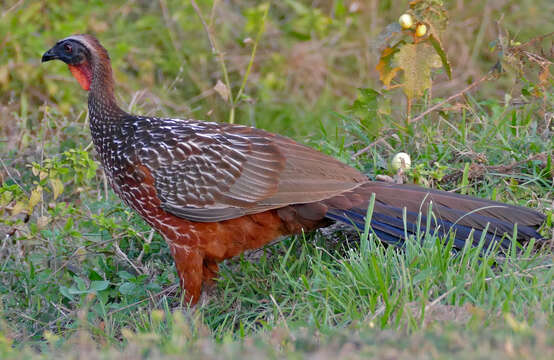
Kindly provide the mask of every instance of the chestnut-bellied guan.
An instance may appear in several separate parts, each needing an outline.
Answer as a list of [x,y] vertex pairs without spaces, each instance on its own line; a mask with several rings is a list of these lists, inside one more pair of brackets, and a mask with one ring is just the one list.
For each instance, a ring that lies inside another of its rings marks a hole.
[[174,258],[181,285],[187,300],[195,304],[200,296],[203,282],[212,279],[217,275],[219,262],[248,250],[258,248],[282,236],[310,231],[338,221],[359,229],[364,229],[368,204],[372,194],[376,197],[370,223],[373,232],[383,241],[397,245],[419,230],[434,232],[440,236],[452,235],[455,247],[460,248],[468,241],[476,245],[483,238],[486,246],[495,245],[507,248],[511,242],[505,235],[511,235],[517,223],[517,240],[522,243],[532,238],[541,238],[537,231],[546,218],[541,213],[527,208],[410,185],[400,185],[371,181],[365,175],[335,159],[285,137],[254,128],[238,125],[183,119],[149,117],[129,114],[117,105],[114,95],[114,81],[109,57],[105,48],[92,35],[74,35],[59,41],[43,55],[42,62],[56,59],[65,62],[82,87],[88,91],[88,106],[92,138],[110,185],[117,195],[165,238]]

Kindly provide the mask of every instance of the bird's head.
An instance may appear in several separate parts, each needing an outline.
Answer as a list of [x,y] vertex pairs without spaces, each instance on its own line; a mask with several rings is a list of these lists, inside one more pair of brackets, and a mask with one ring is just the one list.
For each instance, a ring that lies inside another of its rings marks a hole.
[[59,41],[49,50],[42,55],[42,62],[53,60],[61,60],[67,64],[71,72],[84,90],[89,90],[93,81],[94,73],[98,66],[104,64],[111,72],[108,53],[102,46],[94,36],[85,34],[73,35]]

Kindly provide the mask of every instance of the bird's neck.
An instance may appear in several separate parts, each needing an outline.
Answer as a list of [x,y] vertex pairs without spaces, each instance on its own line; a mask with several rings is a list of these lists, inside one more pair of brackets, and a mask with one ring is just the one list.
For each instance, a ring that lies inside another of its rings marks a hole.
[[105,123],[118,122],[128,114],[119,107],[115,98],[114,89],[114,83],[111,66],[108,59],[96,59],[92,65],[92,74],[93,74],[88,97],[89,114],[91,123]]

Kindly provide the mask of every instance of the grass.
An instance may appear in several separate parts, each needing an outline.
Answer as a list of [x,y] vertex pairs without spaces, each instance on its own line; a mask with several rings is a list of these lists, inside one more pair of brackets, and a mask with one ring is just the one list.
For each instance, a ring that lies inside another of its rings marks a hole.
[[[192,358],[280,357],[403,358],[552,358],[554,312],[552,250],[553,193],[552,78],[541,89],[536,65],[529,63],[523,73],[510,71],[456,100],[455,104],[406,127],[401,92],[381,92],[373,99],[358,95],[357,87],[379,88],[375,66],[379,54],[367,47],[385,25],[400,16],[398,2],[368,2],[353,13],[349,2],[321,1],[313,8],[292,0],[272,4],[243,96],[236,108],[235,121],[290,135],[363,170],[368,176],[393,175],[388,163],[393,154],[402,150],[412,155],[413,168],[403,177],[405,181],[531,207],[547,214],[543,244],[529,244],[518,254],[481,253],[469,247],[452,257],[447,240],[421,233],[422,242],[409,238],[405,250],[382,246],[370,233],[361,235],[337,228],[291,238],[222,264],[220,278],[202,306],[190,310],[182,302],[171,257],[164,241],[110,191],[91,151],[84,96],[63,65],[38,66],[39,56],[57,40],[74,32],[95,32],[111,53],[121,104],[135,113],[228,120],[231,108],[212,88],[224,76],[196,13],[188,3],[162,0],[155,2],[15,2],[0,9],[0,33],[4,34],[0,56],[0,353],[2,359],[75,357],[108,358],[177,358],[186,354]],[[442,39],[455,71],[453,81],[437,73],[432,96],[414,106],[422,111],[487,72],[498,59],[486,46],[497,37],[495,21],[504,13],[502,25],[521,42],[552,30],[550,1],[507,3],[491,0],[484,6],[462,1],[448,5],[451,22]],[[252,49],[241,40],[257,36],[264,9],[254,2],[240,3],[197,1],[207,23],[214,25],[214,37],[223,53],[234,95],[240,90]],[[357,99],[362,108],[377,102],[380,107],[370,119],[352,103]],[[382,140],[360,157],[351,156],[381,136]]]

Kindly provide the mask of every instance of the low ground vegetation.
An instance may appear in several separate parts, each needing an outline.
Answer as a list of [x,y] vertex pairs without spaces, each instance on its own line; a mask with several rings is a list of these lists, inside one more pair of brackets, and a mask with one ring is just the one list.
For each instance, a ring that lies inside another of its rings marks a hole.
[[[0,357],[4,359],[72,357],[77,358],[176,358],[187,354],[192,358],[231,358],[241,356],[347,358],[386,357],[441,358],[554,358],[553,239],[553,140],[552,41],[551,2],[458,1],[445,7],[450,18],[440,42],[452,71],[451,80],[443,66],[432,70],[432,87],[408,102],[398,86],[403,80],[399,76],[384,89],[376,67],[383,55],[379,35],[389,22],[394,24],[407,4],[388,1],[281,1],[265,6],[255,2],[197,1],[197,11],[187,2],[162,0],[98,2],[14,2],[0,8],[0,295]],[[190,310],[182,301],[171,256],[163,240],[110,192],[89,141],[85,96],[62,65],[48,71],[39,65],[41,53],[57,40],[75,32],[94,32],[111,52],[121,105],[131,112],[237,122],[289,135],[361,169],[369,176],[419,184],[536,208],[548,216],[542,233],[547,240],[506,254],[467,248],[452,256],[449,240],[428,232],[408,241],[404,250],[382,245],[369,231],[358,235],[337,227],[304,236],[293,237],[223,264],[220,278],[202,306]],[[400,150],[412,156],[412,168],[402,173],[393,171],[389,160]],[[421,118],[415,116],[457,93],[456,97]],[[199,12],[208,26],[201,26]],[[469,92],[461,90],[478,82]]]

